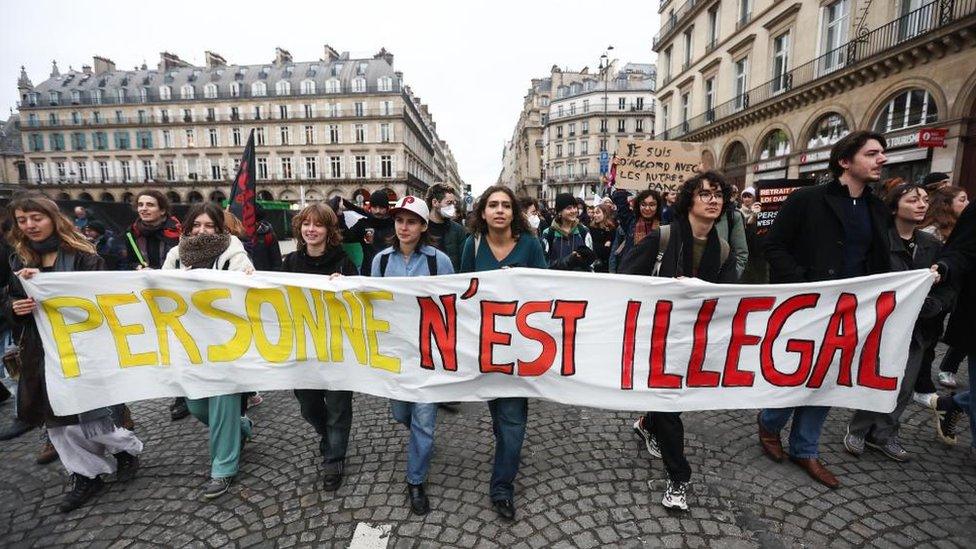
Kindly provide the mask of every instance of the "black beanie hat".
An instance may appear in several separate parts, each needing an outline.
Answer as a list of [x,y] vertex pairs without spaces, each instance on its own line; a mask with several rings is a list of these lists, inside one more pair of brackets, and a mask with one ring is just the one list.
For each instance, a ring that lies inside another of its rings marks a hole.
[[101,222],[96,220],[91,220],[85,227],[93,230],[102,236],[106,233],[106,229],[105,225]]
[[934,184],[939,183],[950,178],[947,174],[939,172],[932,172],[925,176],[922,181],[922,185],[925,187],[928,187]]
[[555,198],[555,211],[557,214],[567,207],[572,206],[576,206],[577,204],[576,200],[572,194],[568,193],[559,193]]
[[370,207],[379,207],[388,208],[390,204],[389,195],[388,191],[385,189],[381,189],[373,192],[370,196]]

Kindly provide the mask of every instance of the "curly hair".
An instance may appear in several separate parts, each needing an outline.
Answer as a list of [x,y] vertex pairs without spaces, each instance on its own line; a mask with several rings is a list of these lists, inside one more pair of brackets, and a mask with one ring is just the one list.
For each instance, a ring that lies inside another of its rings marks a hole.
[[54,227],[54,232],[60,240],[62,250],[71,250],[91,253],[95,253],[95,247],[81,235],[77,231],[72,221],[62,214],[54,201],[41,194],[31,193],[15,197],[9,205],[8,210],[14,221],[11,227],[8,239],[17,254],[26,266],[37,267],[41,265],[41,256],[31,246],[31,241],[21,229],[16,220],[16,212],[30,213],[34,212],[42,214],[52,220]]
[[678,191],[678,196],[674,206],[675,212],[680,216],[687,216],[690,211],[697,192],[702,189],[706,182],[713,186],[718,186],[722,193],[723,197],[723,210],[731,206],[732,189],[722,174],[716,171],[706,171],[706,172],[696,175],[686,180],[682,185]]
[[488,201],[491,195],[497,192],[505,193],[511,203],[513,213],[511,227],[512,237],[517,238],[523,233],[532,234],[526,217],[523,213],[522,206],[512,190],[508,186],[496,185],[488,188],[480,195],[470,216],[467,223],[470,234],[486,234],[488,230],[488,224],[482,217],[487,207]]
[[635,216],[635,219],[643,219],[640,210],[640,204],[648,197],[653,197],[656,202],[655,212],[651,220],[660,222],[661,218],[662,207],[664,203],[664,199],[662,194],[656,190],[652,189],[646,189],[639,192],[636,196],[633,203],[633,212]]
[[296,215],[292,218],[292,233],[295,237],[297,246],[304,249],[307,245],[301,233],[301,227],[305,220],[309,220],[322,223],[326,229],[325,245],[327,249],[331,249],[337,246],[341,245],[343,238],[340,230],[338,217],[332,208],[326,203],[321,202],[309,204]]
[[967,191],[957,186],[948,186],[939,189],[933,192],[929,196],[929,208],[926,216],[922,223],[923,227],[935,226],[939,234],[944,241],[952,232],[959,217],[954,213],[952,204],[959,195]]

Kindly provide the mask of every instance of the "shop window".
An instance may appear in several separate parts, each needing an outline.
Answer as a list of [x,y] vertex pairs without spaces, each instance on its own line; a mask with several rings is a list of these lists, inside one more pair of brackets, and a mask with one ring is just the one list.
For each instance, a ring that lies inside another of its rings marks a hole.
[[763,139],[760,153],[759,160],[764,160],[770,158],[775,158],[789,154],[791,149],[789,139],[784,130],[777,129],[772,131]]
[[844,118],[837,113],[827,113],[820,118],[812,128],[807,143],[807,149],[814,149],[832,145],[850,132],[849,126]]
[[902,92],[896,96],[883,107],[874,124],[874,130],[880,133],[886,133],[912,127],[919,126],[936,122],[938,118],[938,110],[932,95],[923,89],[913,89]]

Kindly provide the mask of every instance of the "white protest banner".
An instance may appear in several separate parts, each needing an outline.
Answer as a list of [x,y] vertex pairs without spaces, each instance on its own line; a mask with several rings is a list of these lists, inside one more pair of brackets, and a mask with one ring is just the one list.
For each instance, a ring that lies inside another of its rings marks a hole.
[[195,398],[245,391],[302,388],[344,389],[410,401],[464,401],[519,395],[606,409],[668,411],[820,405],[891,411],[908,355],[909,335],[932,279],[927,270],[812,284],[750,286],[709,284],[700,281],[524,269],[417,278],[328,277],[282,273],[243,273],[203,270],[179,271],[41,273],[23,285],[40,304],[35,317],[44,344],[48,393],[56,413],[69,414],[116,403],[179,395]]
[[661,192],[677,190],[684,181],[697,173],[702,162],[702,144],[694,142],[635,140],[625,139],[618,139],[616,158],[617,164],[615,184],[616,188],[641,190],[649,188]]

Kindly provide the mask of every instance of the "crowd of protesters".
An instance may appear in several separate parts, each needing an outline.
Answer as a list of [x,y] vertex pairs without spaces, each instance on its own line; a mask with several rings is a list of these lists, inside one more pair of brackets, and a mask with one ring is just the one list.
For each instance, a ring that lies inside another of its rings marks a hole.
[[[707,171],[685,181],[674,191],[607,189],[606,195],[588,203],[569,194],[557,194],[551,211],[533,198],[516,196],[508,186],[492,186],[480,195],[466,219],[459,217],[457,191],[438,183],[424,197],[405,196],[393,202],[387,190],[374,191],[365,209],[341,198],[306,206],[291,219],[297,249],[282,258],[275,231],[263,220],[250,235],[231,213],[214,204],[195,204],[182,221],[175,217],[164,194],[150,189],[135,197],[136,222],[118,235],[79,206],[70,220],[48,199],[34,194],[17,198],[8,207],[0,277],[4,287],[4,362],[20,381],[0,386],[0,400],[16,396],[15,417],[0,438],[6,441],[39,426],[46,437],[39,463],[59,458],[74,482],[60,507],[65,512],[85,504],[101,487],[103,474],[125,479],[136,473],[143,446],[125,405],[96,409],[76,416],[56,417],[47,399],[41,342],[32,314],[38,305],[24,293],[20,280],[48,271],[170,269],[266,270],[336,276],[432,276],[520,267],[672,278],[695,278],[714,283],[798,283],[833,280],[910,269],[931,269],[936,280],[911,335],[907,366],[895,409],[891,413],[853,412],[842,446],[855,457],[871,450],[900,463],[911,458],[897,437],[900,417],[912,401],[931,410],[937,439],[952,445],[968,414],[970,431],[976,436],[975,404],[957,376],[959,365],[967,359],[970,382],[976,374],[976,209],[946,174],[932,173],[919,183],[881,179],[886,143],[882,135],[858,130],[842,138],[831,150],[828,181],[795,190],[783,204],[767,233],[757,229],[761,211],[755,187],[735,190],[719,172]],[[209,427],[210,471],[201,496],[214,499],[227,491],[238,472],[241,451],[255,427],[246,410],[261,403],[261,395],[252,393],[173,401],[170,411],[173,422],[190,415]],[[834,489],[842,483],[820,458],[821,433],[830,409],[821,405],[759,411],[756,426],[759,447],[774,462],[792,461],[816,481]],[[529,399],[508,397],[487,402],[496,446],[488,494],[494,511],[510,521],[516,517],[515,485],[529,414]],[[336,490],[342,483],[353,415],[353,399],[350,391],[298,389],[294,391],[302,416],[320,437],[324,490]],[[668,481],[661,501],[667,508],[688,509],[688,486],[694,475],[685,456],[682,414],[650,410],[635,420],[632,428],[651,456],[662,460]],[[408,428],[406,480],[410,509],[421,516],[430,510],[425,485],[434,443],[438,404],[390,401],[392,418]],[[939,396],[932,372],[936,344],[942,339],[948,346],[936,379],[948,392]],[[782,433],[789,426],[788,445],[784,448]]]

